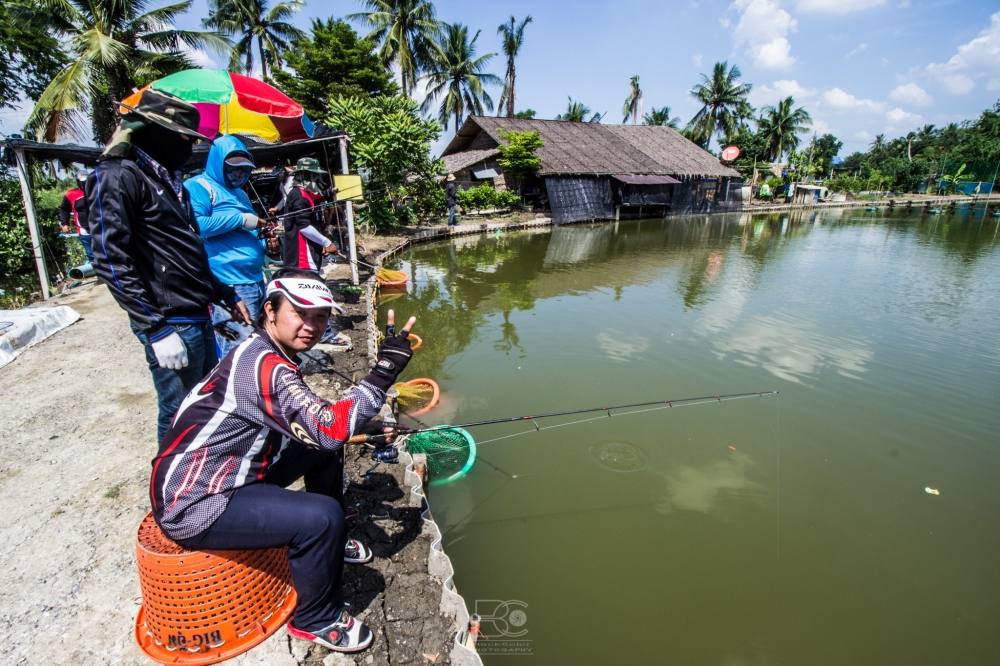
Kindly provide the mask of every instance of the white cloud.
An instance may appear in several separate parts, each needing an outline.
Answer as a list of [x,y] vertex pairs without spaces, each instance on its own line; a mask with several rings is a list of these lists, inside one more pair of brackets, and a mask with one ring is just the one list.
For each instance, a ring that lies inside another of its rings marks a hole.
[[859,111],[880,112],[885,108],[885,104],[869,99],[859,98],[839,88],[833,88],[824,92],[821,98],[822,102],[825,106],[837,111]]
[[994,91],[1000,90],[1000,78],[995,78],[989,80],[987,84],[987,91]]
[[846,14],[855,12],[868,10],[885,4],[885,0],[799,0],[798,7],[801,11],[836,14]]
[[859,43],[856,47],[845,54],[845,59],[849,59],[856,55],[857,55],[866,51],[868,47],[867,43]]
[[701,68],[703,64],[703,55],[700,53],[695,53],[691,59],[693,65],[697,68]]
[[757,46],[752,49],[755,64],[766,69],[786,69],[795,63],[795,58],[790,55],[790,42],[784,37],[778,37],[768,42]]
[[933,101],[930,95],[923,89],[919,86],[911,82],[897,86],[890,93],[889,97],[894,101],[904,104],[919,106],[927,106]]
[[985,78],[1000,73],[1000,12],[995,12],[990,19],[990,25],[979,33],[976,37],[958,47],[955,54],[945,63],[930,63],[925,70],[939,85],[952,95],[963,95],[972,91],[975,86],[975,79]]
[[219,56],[210,53],[202,49],[191,49],[186,54],[191,61],[197,68],[214,69],[219,69],[224,67],[223,63],[219,60]]
[[872,135],[868,132],[864,130],[860,130],[854,134],[854,138],[861,141],[867,141],[871,139]]
[[737,47],[744,47],[750,52],[756,65],[766,69],[782,69],[790,66],[796,61],[791,55],[791,46],[787,36],[797,28],[797,24],[792,15],[781,7],[776,0],[736,0],[730,7],[740,13],[739,19],[734,29],[734,37]]
[[899,8],[904,8],[902,9],[908,8],[912,5],[911,4],[910,0],[899,0],[898,5]]
[[817,135],[821,135],[832,132],[831,126],[824,120],[814,116],[812,119],[812,130]]
[[898,107],[895,107],[886,113],[886,117],[893,126],[902,125],[918,125],[922,118],[917,114],[910,113]]
[[790,96],[799,101],[814,96],[816,91],[803,86],[795,80],[783,79],[774,81],[771,85],[764,84],[754,87],[750,92],[750,102],[756,106],[769,105],[775,104],[780,100]]

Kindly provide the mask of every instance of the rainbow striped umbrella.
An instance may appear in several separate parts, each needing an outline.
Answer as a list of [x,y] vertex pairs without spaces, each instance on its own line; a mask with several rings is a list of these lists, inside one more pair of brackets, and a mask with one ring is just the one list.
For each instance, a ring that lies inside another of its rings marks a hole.
[[259,80],[225,70],[192,69],[175,73],[155,81],[123,100],[123,104],[135,107],[146,90],[151,88],[177,97],[195,106],[200,112],[199,132],[211,139],[222,133],[250,136],[267,143],[285,142],[313,137],[314,125],[299,104],[274,87]]

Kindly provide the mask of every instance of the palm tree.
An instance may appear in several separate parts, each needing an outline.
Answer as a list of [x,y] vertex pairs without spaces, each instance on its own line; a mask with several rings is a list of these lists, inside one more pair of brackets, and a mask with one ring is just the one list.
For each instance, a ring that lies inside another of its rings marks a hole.
[[907,148],[907,158],[909,162],[912,162],[912,147],[913,143],[917,136],[916,132],[912,131],[906,134]]
[[194,66],[183,53],[186,49],[209,48],[224,51],[231,45],[218,33],[174,29],[176,18],[190,9],[193,0],[180,0],[162,7],[148,9],[149,0],[39,0],[41,6],[52,14],[50,33],[66,44],[70,57],[69,63],[56,74],[39,97],[27,121],[27,127],[49,142],[67,134],[82,140],[86,135],[86,116],[90,114],[92,138],[101,145],[108,141],[117,123],[115,103],[130,94],[133,88],[173,72]]
[[432,3],[428,0],[362,0],[369,11],[352,14],[346,18],[362,21],[372,28],[366,38],[380,44],[379,56],[385,66],[396,66],[400,69],[401,88],[406,95],[411,95],[421,71],[432,61],[435,38],[441,30],[441,23],[437,20]]
[[503,112],[506,106],[506,117],[513,117],[515,112],[515,82],[516,76],[515,59],[523,43],[523,36],[526,25],[534,19],[529,15],[516,24],[516,18],[512,15],[507,23],[501,24],[497,30],[502,39],[502,49],[507,59],[507,67],[503,87],[498,106],[498,115]]
[[481,31],[477,31],[470,41],[467,26],[456,24],[446,24],[441,43],[434,45],[433,58],[428,72],[424,77],[429,84],[426,97],[421,108],[425,113],[439,97],[443,96],[438,116],[446,130],[449,117],[454,115],[456,132],[466,112],[481,116],[485,110],[493,110],[493,101],[482,84],[501,84],[499,77],[483,71],[484,67],[497,54],[491,53],[476,57],[476,43]]
[[740,69],[735,65],[730,67],[725,61],[715,63],[711,76],[702,74],[702,82],[691,89],[691,95],[703,105],[687,126],[696,142],[707,148],[713,135],[724,136],[732,134],[745,117],[749,108],[747,98],[752,86],[748,84],[742,84],[737,81],[741,75]]
[[575,101],[569,96],[567,109],[565,113],[556,116],[556,120],[575,122],[600,122],[603,114],[597,113],[592,113],[591,109],[580,101]]
[[670,118],[670,109],[667,105],[658,109],[654,107],[649,112],[644,115],[643,120],[643,124],[654,126],[667,126],[675,129],[679,129],[680,117]]
[[794,98],[790,96],[779,101],[777,106],[764,108],[758,124],[758,130],[764,137],[766,146],[765,153],[770,161],[778,161],[785,152],[793,150],[799,145],[799,134],[807,129],[811,124],[811,118],[808,112],[802,107],[794,108]]
[[886,147],[885,134],[878,134],[874,139],[870,145],[870,151],[873,153],[880,153],[884,151]]
[[623,124],[631,116],[633,124],[638,124],[638,119],[641,113],[641,104],[642,92],[639,83],[639,75],[633,75],[630,79],[630,91],[623,105]]
[[239,37],[231,49],[229,69],[240,71],[242,62],[242,70],[248,74],[252,72],[255,63],[253,50],[255,40],[259,57],[262,78],[268,80],[268,68],[279,67],[291,41],[304,35],[303,31],[286,21],[303,6],[302,0],[286,0],[268,8],[268,0],[212,0],[209,16],[203,20],[204,27],[218,30],[228,37]]

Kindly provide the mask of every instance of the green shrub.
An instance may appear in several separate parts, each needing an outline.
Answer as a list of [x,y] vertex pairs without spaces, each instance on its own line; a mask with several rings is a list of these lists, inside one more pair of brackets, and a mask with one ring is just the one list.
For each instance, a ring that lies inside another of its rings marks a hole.
[[[12,292],[24,294],[24,301],[31,291],[38,291],[35,275],[34,255],[27,226],[20,186],[16,180],[9,178],[0,178],[0,288],[9,297]],[[46,264],[51,278],[60,267],[65,266],[67,259],[67,243],[60,237],[56,211],[62,198],[62,191],[54,187],[36,192],[36,213],[38,217]],[[9,305],[18,306],[24,304],[19,297],[17,301],[8,301]]]
[[859,192],[864,188],[865,182],[861,179],[851,174],[841,173],[825,181],[825,185],[833,192],[844,192],[853,194]]
[[488,184],[484,183],[479,186],[458,191],[457,195],[460,206],[465,210],[509,209],[519,203],[520,198],[516,193],[509,191],[498,191]]

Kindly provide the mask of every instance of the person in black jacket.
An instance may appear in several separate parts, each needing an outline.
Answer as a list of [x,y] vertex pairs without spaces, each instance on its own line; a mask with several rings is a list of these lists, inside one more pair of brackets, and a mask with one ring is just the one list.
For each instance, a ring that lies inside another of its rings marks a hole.
[[224,304],[238,321],[249,324],[251,319],[232,287],[220,283],[211,272],[180,170],[190,157],[194,141],[206,138],[197,132],[199,111],[176,97],[147,89],[136,107],[127,113],[87,183],[86,188],[96,272],[129,316],[132,330],[143,345],[158,398],[158,440],[164,436],[186,393],[213,368],[218,361],[209,309],[211,303]]
[[327,175],[317,159],[307,157],[297,160],[293,185],[285,200],[286,217],[284,222],[283,257],[283,267],[319,271],[322,266],[323,255],[337,253],[338,248],[323,232],[325,225],[323,209],[319,206],[325,201]]

